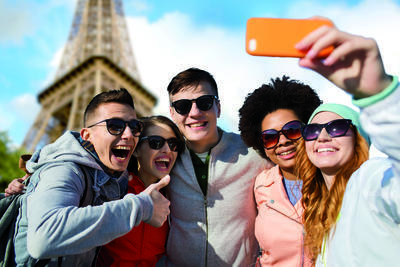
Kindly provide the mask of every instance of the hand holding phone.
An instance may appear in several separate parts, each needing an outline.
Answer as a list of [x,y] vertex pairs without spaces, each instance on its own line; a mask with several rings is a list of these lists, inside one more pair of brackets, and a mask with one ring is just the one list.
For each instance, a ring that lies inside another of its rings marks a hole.
[[[327,19],[290,19],[268,18],[250,18],[247,23],[246,40],[246,49],[247,53],[257,56],[288,57],[304,57],[307,51],[296,50],[295,45],[311,32],[324,25],[333,26],[333,23]],[[333,48],[332,46],[321,51],[318,56],[322,58],[327,57],[332,52]]]

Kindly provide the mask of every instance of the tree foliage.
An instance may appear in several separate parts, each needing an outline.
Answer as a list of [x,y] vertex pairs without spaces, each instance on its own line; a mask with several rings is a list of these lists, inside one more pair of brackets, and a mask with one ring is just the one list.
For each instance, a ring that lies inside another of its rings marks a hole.
[[0,192],[4,192],[5,189],[9,183],[15,178],[22,177],[25,173],[19,169],[19,158],[21,154],[24,154],[24,150],[20,148],[14,148],[12,145],[7,133],[5,132],[0,132]]

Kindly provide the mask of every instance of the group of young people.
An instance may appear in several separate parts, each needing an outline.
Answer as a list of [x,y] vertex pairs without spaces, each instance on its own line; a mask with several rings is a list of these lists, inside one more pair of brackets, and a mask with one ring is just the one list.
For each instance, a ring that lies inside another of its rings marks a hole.
[[[36,259],[52,258],[51,263],[64,265],[90,266],[94,261],[97,266],[154,266],[158,264],[171,266],[395,266],[400,245],[400,200],[399,145],[396,139],[400,130],[398,78],[386,74],[376,41],[342,32],[333,27],[321,27],[301,41],[295,48],[309,52],[298,64],[317,72],[354,97],[353,103],[361,108],[361,116],[351,108],[337,104],[323,104],[313,89],[306,85],[286,77],[274,79],[249,94],[240,110],[239,134],[224,132],[216,123],[221,111],[216,81],[207,71],[191,68],[175,76],[168,86],[171,120],[160,115],[137,120],[132,99],[125,90],[109,91],[96,96],[86,109],[84,127],[80,133],[67,132],[58,140],[35,153],[27,165],[28,170],[40,172],[40,179],[32,180],[23,199],[15,242],[17,264],[23,265],[28,254]],[[81,206],[80,201],[85,191],[85,175],[92,179],[93,199],[90,206]],[[389,158],[367,160],[370,140],[382,151],[387,154]],[[318,58],[319,50],[332,45],[336,48],[326,59]],[[19,191],[21,185],[14,181],[5,192],[11,194]]]

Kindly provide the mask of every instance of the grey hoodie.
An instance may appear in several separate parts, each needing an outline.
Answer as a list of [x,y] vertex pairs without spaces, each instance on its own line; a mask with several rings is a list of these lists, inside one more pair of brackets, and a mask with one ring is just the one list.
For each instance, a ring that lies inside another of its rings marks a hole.
[[[25,195],[22,199],[20,214],[17,220],[15,243],[16,259],[17,265],[22,265],[28,256],[28,252],[33,257],[39,259],[66,256],[63,260],[63,266],[90,266],[95,254],[95,248],[104,244],[128,232],[142,221],[148,221],[152,215],[152,201],[149,195],[144,193],[137,195],[127,194],[122,200],[119,186],[118,179],[127,179],[127,171],[117,178],[111,177],[104,172],[92,155],[82,147],[78,139],[80,133],[72,132],[67,132],[52,144],[46,146],[40,151],[36,151],[27,165],[27,169],[34,173]],[[85,168],[93,182],[93,206],[78,207],[85,190],[85,176],[82,168]],[[52,261],[56,266],[57,260]]]
[[253,194],[254,179],[263,169],[272,167],[270,163],[263,159],[252,149],[247,148],[238,134],[220,131],[221,139],[217,145],[211,150],[209,164],[209,171],[207,195],[203,195],[196,177],[190,154],[187,149],[180,155],[171,173],[171,182],[167,188],[171,203],[171,220],[170,231],[167,244],[167,266],[227,266],[254,266],[258,253],[258,245],[254,233],[254,224],[257,212]]

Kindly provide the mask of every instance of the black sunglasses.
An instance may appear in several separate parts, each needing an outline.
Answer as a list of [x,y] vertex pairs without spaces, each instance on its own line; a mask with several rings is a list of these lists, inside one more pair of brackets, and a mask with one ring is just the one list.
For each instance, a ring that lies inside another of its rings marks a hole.
[[153,135],[155,136],[147,136],[140,138],[140,142],[146,140],[147,140],[150,148],[156,150],[161,149],[164,145],[166,141],[171,151],[175,152],[179,152],[181,151],[183,147],[183,142],[176,138],[171,138],[167,139],[163,138],[164,137]]
[[211,109],[215,100],[218,100],[218,97],[214,95],[204,95],[194,99],[183,99],[172,102],[171,105],[175,110],[178,114],[185,115],[189,113],[192,107],[192,102],[195,102],[198,109],[202,111],[207,111]]
[[87,127],[88,128],[95,126],[105,121],[107,129],[110,134],[113,135],[117,136],[122,134],[125,130],[127,124],[131,131],[133,136],[138,137],[142,131],[144,126],[143,122],[139,121],[140,120],[133,119],[129,121],[125,121],[121,119],[117,118],[114,118],[110,119],[105,119]]
[[346,135],[351,125],[352,125],[351,120],[347,119],[336,119],[338,120],[333,120],[327,123],[323,124],[312,123],[307,125],[303,127],[302,132],[303,140],[308,141],[316,140],[319,136],[324,127],[331,138],[340,137]]
[[298,140],[301,136],[301,129],[303,125],[302,121],[294,120],[287,123],[278,131],[274,129],[268,129],[262,132],[261,135],[262,140],[264,148],[268,149],[272,149],[273,148],[278,144],[280,136],[280,132],[281,133],[287,138],[291,140]]

